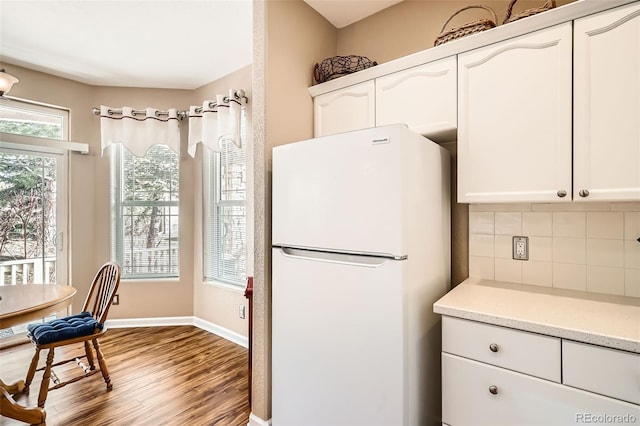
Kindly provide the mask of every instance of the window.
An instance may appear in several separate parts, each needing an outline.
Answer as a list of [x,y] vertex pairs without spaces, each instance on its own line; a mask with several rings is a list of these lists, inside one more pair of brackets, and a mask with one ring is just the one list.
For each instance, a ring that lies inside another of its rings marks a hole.
[[68,111],[64,109],[50,107],[33,104],[16,100],[0,99],[0,132],[28,136],[60,140],[68,140]]
[[165,145],[153,145],[144,157],[133,156],[122,144],[113,145],[112,169],[112,256],[122,267],[122,278],[175,277],[179,275],[179,174],[178,155]]
[[244,148],[239,148],[232,142],[226,141],[221,152],[207,151],[205,167],[206,210],[205,227],[205,279],[234,285],[243,286],[246,280],[246,161]]

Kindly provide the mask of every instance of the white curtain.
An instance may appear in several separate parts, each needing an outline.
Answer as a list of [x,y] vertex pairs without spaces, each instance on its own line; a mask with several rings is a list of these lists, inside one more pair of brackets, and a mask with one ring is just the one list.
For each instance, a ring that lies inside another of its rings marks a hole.
[[202,106],[191,106],[189,110],[189,126],[188,153],[193,157],[195,156],[198,142],[215,151],[222,151],[223,142],[228,141],[233,142],[238,148],[242,147],[241,134],[240,130],[242,113],[246,100],[235,96],[236,91],[232,89],[227,97],[221,94],[217,95],[215,100],[207,100],[203,102]]
[[[121,143],[134,155],[143,157],[151,146],[159,144],[166,145],[175,152],[179,154],[180,138],[179,120],[176,109],[170,109],[162,114],[155,108],[146,108],[144,112],[136,111],[130,107],[124,107],[117,109],[106,106],[100,106],[101,126],[101,153],[113,143]],[[112,112],[115,110],[121,110],[122,114]]]

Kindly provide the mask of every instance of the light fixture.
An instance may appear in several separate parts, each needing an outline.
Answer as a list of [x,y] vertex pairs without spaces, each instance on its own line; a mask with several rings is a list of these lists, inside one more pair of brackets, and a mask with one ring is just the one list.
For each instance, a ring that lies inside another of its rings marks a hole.
[[3,96],[9,92],[14,84],[20,80],[10,74],[6,73],[4,69],[0,69],[0,96]]

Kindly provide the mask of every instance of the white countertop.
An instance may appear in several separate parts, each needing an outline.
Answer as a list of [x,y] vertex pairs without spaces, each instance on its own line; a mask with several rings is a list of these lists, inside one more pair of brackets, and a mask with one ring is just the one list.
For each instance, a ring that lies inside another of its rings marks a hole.
[[579,0],[538,14],[465,37],[400,58],[351,74],[307,88],[313,97],[332,91],[416,66],[431,62],[521,35],[576,19],[605,10],[637,1],[638,0]]
[[457,286],[433,305],[435,313],[538,333],[617,349],[640,353],[640,298],[606,295],[519,284],[469,278]]

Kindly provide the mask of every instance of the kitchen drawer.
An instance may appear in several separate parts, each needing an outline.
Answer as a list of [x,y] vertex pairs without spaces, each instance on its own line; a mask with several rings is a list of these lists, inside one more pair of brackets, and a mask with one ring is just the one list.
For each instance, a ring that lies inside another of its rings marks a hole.
[[[504,426],[578,425],[592,423],[635,425],[640,424],[640,418],[636,405],[500,368],[453,355],[442,353],[443,393],[443,423],[453,426]],[[605,413],[607,417],[600,421],[598,419]]]
[[442,351],[448,353],[472,359],[549,380],[561,382],[561,339],[512,329],[451,317],[443,316],[443,334]]
[[563,354],[562,362],[563,368],[563,383],[567,385],[638,404],[640,404],[640,354],[636,354],[587,344],[563,340],[562,344]]

